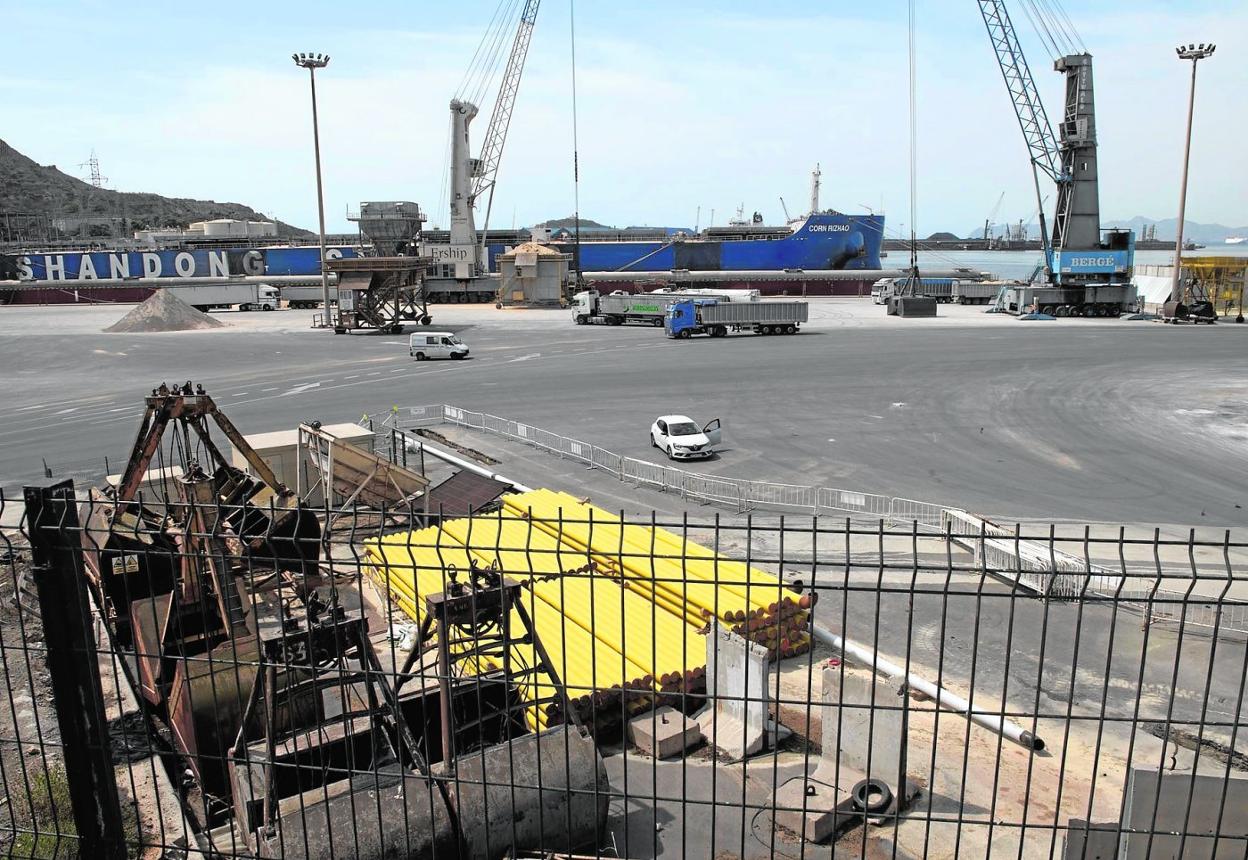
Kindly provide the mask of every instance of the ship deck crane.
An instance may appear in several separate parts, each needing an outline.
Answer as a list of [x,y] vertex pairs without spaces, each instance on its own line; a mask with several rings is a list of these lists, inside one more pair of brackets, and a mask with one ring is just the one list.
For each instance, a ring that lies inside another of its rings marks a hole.
[[[1044,280],[1050,292],[1032,296],[1037,304],[1078,315],[1116,314],[1135,301],[1131,279],[1135,235],[1129,231],[1108,231],[1103,239],[1100,226],[1096,136],[1091,54],[1073,53],[1056,58],[1054,68],[1066,76],[1066,88],[1063,115],[1055,135],[1033,79],[1004,0],[977,0],[979,7],[1028,150],[1039,211],[1039,221],[1044,259]],[[1051,236],[1043,213],[1044,198],[1039,178],[1042,173],[1057,186],[1057,197]]]

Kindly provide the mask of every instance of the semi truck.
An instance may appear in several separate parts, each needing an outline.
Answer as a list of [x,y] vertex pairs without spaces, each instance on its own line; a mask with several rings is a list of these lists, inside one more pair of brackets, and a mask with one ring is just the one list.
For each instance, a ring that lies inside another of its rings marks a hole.
[[749,331],[760,334],[796,334],[800,326],[808,320],[809,304],[803,301],[724,302],[711,298],[696,298],[673,302],[668,308],[665,317],[665,329],[668,337],[686,339],[694,335],[704,334],[713,337],[724,337],[731,331]]
[[204,313],[210,309],[238,307],[242,312],[254,309],[265,310],[276,310],[281,295],[278,288],[266,284],[246,283],[221,283],[205,285],[172,285],[161,287],[179,299]]
[[668,307],[675,302],[692,298],[712,298],[724,302],[758,301],[758,290],[734,290],[718,293],[701,291],[693,292],[659,291],[633,294],[620,290],[604,295],[595,290],[586,290],[574,294],[572,298],[572,310],[574,322],[579,325],[590,324],[620,325],[630,322],[662,327]]

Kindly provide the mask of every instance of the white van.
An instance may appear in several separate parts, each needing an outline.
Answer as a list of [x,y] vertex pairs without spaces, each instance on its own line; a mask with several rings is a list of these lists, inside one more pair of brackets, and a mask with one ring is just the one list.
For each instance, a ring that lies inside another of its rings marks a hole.
[[469,349],[453,332],[422,332],[413,334],[409,337],[409,354],[417,360],[441,358],[461,359],[469,356]]

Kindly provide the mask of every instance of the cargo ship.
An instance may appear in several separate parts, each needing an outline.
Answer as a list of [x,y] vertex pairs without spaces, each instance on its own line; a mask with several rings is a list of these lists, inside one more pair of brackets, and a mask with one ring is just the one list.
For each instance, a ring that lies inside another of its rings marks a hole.
[[[880,215],[850,215],[826,211],[816,212],[782,226],[766,226],[756,221],[709,228],[694,235],[678,233],[662,238],[645,238],[625,233],[611,237],[582,235],[579,245],[580,268],[585,283],[636,292],[666,284],[759,290],[764,295],[869,295],[872,283],[881,277],[881,247],[885,219]],[[567,241],[565,229],[552,239],[564,253],[576,253],[576,243]]]

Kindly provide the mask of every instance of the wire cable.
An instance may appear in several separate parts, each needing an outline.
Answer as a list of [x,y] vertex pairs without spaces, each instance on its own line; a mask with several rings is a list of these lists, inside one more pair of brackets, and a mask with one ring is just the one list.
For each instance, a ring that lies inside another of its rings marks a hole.
[[581,278],[580,251],[579,188],[579,152],[577,106],[575,18],[575,0],[569,0],[571,57],[572,132],[573,144],[574,212],[575,242],[574,264],[578,286]]
[[917,178],[917,130],[916,19],[915,0],[909,0],[908,10],[909,106],[909,182],[910,204],[910,266],[912,275],[917,269]]

